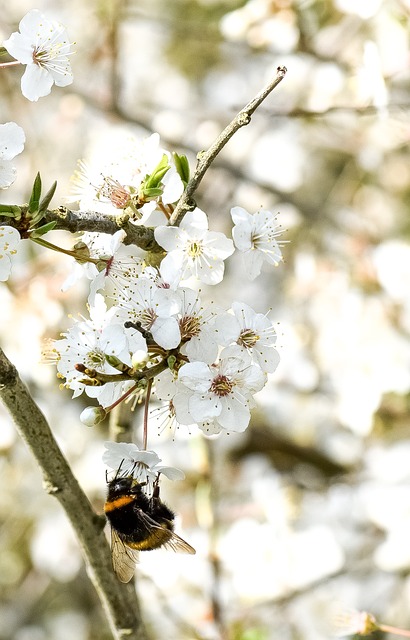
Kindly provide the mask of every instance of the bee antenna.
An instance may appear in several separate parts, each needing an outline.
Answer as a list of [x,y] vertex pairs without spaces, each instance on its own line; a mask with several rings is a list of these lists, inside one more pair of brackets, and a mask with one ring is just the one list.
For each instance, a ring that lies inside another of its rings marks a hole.
[[121,468],[124,461],[124,458],[121,462],[119,467],[116,472],[114,480],[115,479],[117,479],[120,473]]

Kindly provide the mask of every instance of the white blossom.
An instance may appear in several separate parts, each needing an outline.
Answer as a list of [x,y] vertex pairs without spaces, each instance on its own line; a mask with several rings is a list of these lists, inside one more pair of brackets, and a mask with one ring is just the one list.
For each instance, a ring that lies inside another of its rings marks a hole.
[[[259,365],[262,370],[268,373],[273,373],[276,369],[280,360],[280,356],[274,346],[276,342],[276,332],[270,320],[263,314],[257,313],[250,307],[244,303],[240,302],[235,302],[231,305],[234,316],[227,314],[217,318],[215,323],[222,344],[229,345],[232,341],[236,344],[229,348],[229,355],[239,355],[240,351],[249,353],[255,363]],[[224,350],[226,357],[228,350]]]
[[[106,291],[109,284],[117,288],[122,288],[127,286],[129,282],[138,276],[142,270],[143,260],[132,254],[129,248],[123,246],[123,241],[126,234],[122,229],[112,235],[103,233],[84,233],[80,241],[75,247],[79,252],[79,260],[75,260],[71,273],[61,287],[64,292],[83,276],[91,280],[88,304],[94,305],[96,293],[102,290]],[[81,259],[82,251],[78,247],[81,242],[84,247],[85,260]]]
[[252,215],[244,209],[238,206],[231,209],[231,216],[235,226],[232,232],[234,242],[237,249],[243,253],[246,272],[251,280],[255,279],[260,273],[264,261],[277,266],[282,259],[282,255],[277,238],[283,233],[276,220],[276,216],[269,211],[261,209]]
[[116,471],[120,477],[132,475],[137,480],[143,482],[151,483],[157,478],[158,474],[164,475],[171,480],[182,480],[185,476],[182,471],[174,467],[161,465],[161,460],[157,454],[153,451],[140,450],[136,444],[132,443],[119,443],[108,441],[104,443],[105,449],[103,456],[103,462],[110,468]]
[[16,170],[11,161],[13,160],[15,156],[21,153],[24,147],[25,139],[25,135],[23,129],[14,122],[10,122],[0,125],[0,189],[8,188],[15,180],[16,176]]
[[194,362],[183,365],[178,372],[178,378],[188,391],[175,396],[174,401],[178,420],[183,412],[191,416],[191,422],[201,423],[215,419],[221,428],[240,432],[247,428],[250,418],[250,409],[253,394],[261,389],[265,385],[266,377],[257,365],[250,364],[249,358],[233,357],[223,358],[223,354],[217,365],[208,366],[205,362]]
[[73,79],[70,63],[68,57],[70,53],[70,45],[65,27],[61,23],[47,19],[40,11],[33,9],[27,13],[20,22],[19,27],[20,32],[14,32],[3,44],[11,56],[27,67],[21,79],[21,86],[22,94],[31,101],[36,101],[40,98],[49,94],[54,83],[58,86],[64,87],[72,83]]
[[181,308],[178,316],[178,320],[181,334],[181,340],[186,342],[181,348],[181,353],[186,354],[190,361],[203,361],[210,365],[216,360],[218,353],[218,332],[214,325],[214,321],[217,315],[217,310],[203,307],[197,292],[187,288],[181,288],[179,291],[181,302]]
[[[131,366],[131,353],[129,344],[123,326],[112,323],[116,311],[115,307],[107,311],[102,296],[97,293],[95,306],[90,308],[90,319],[76,322],[72,328],[66,333],[62,339],[54,342],[54,349],[58,372],[65,380],[65,386],[73,390],[73,397],[80,395],[83,391],[90,397],[98,398],[101,405],[106,407],[110,405],[135,383],[131,380],[123,382],[109,382],[101,386],[89,386],[82,381],[88,377],[82,372],[77,370],[76,365],[80,364],[104,374],[118,374],[118,370],[108,364],[106,356],[116,356],[119,360],[127,365]],[[146,349],[146,342],[139,333],[140,349]]]
[[206,214],[197,207],[195,210],[187,213],[178,227],[166,226],[159,226],[154,231],[155,239],[168,253],[161,263],[161,272],[164,278],[174,279],[177,272],[181,281],[193,276],[207,284],[217,284],[223,279],[224,271],[224,260],[234,252],[233,242],[220,232],[208,231],[208,220]]
[[[96,148],[89,162],[80,161],[72,179],[73,190],[71,199],[79,202],[80,208],[108,214],[118,214],[120,210],[129,210],[134,216],[131,221],[145,224],[148,218],[156,208],[158,199],[167,204],[177,201],[183,190],[182,180],[172,164],[161,181],[162,187],[162,194],[142,204],[139,200],[139,189],[146,176],[152,173],[165,154],[170,162],[171,155],[161,148],[159,134],[155,133],[142,140],[123,132],[118,132],[115,140],[103,138],[100,148]],[[162,213],[161,220],[165,218]]]
[[12,261],[17,252],[17,249],[21,239],[18,231],[14,228],[10,226],[0,226],[0,281],[6,281],[11,273],[12,265]]
[[[140,323],[142,329],[151,333],[155,342],[165,349],[174,349],[180,344],[181,336],[178,321],[176,317],[180,307],[180,302],[174,293],[170,294],[169,290],[157,287],[153,282],[141,276],[126,289],[117,292],[117,306],[116,317],[120,323],[129,322]],[[130,337],[138,335],[139,330],[130,328],[126,330]]]

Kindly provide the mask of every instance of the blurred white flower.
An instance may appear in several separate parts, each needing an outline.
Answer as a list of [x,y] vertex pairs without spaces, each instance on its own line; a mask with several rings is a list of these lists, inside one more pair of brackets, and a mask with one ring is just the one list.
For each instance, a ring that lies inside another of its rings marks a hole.
[[25,135],[23,129],[14,122],[9,122],[4,124],[0,125],[0,189],[8,188],[14,181],[16,177],[16,168],[11,164],[11,160],[23,150],[25,141]]
[[58,86],[64,87],[72,83],[73,77],[68,57],[71,53],[69,39],[65,28],[60,22],[49,20],[39,10],[33,9],[26,14],[19,24],[20,33],[15,31],[3,44],[11,56],[27,67],[21,79],[21,86],[22,94],[31,101],[36,101],[40,98],[49,94],[54,83]]
[[333,629],[333,635],[338,637],[355,635],[364,636],[369,635],[378,629],[379,627],[373,615],[365,611],[358,611],[353,609],[341,608],[333,615],[331,621]]
[[16,255],[17,249],[21,239],[19,233],[15,228],[8,226],[0,226],[0,281],[6,281],[11,273],[12,265],[12,258]]

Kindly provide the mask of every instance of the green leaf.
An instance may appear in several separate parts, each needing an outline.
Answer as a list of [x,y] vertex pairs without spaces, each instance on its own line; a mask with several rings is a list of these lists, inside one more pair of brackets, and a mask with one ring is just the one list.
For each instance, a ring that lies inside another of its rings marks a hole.
[[28,213],[34,213],[38,211],[41,194],[41,190],[42,186],[40,174],[38,171],[33,186],[32,192],[30,198],[28,208]]
[[37,228],[30,234],[32,238],[36,238],[46,234],[46,233],[56,227],[57,221],[52,221],[50,222],[45,224]]
[[41,212],[45,212],[47,209],[55,193],[57,185],[57,181],[55,181],[47,192],[46,194],[41,201],[39,205],[38,211]]
[[151,174],[146,176],[144,180],[144,194],[145,192],[145,188],[152,188],[159,187],[161,184],[164,176],[170,168],[167,155],[163,154],[162,158]]
[[154,198],[158,196],[161,196],[163,192],[163,188],[144,188],[143,191],[143,195],[148,198]]
[[176,169],[182,180],[185,187],[188,182],[190,177],[190,169],[187,157],[186,155],[180,155],[175,152],[172,153]]
[[0,204],[0,215],[2,216],[14,218],[14,219],[19,220],[21,219],[21,209],[19,206],[13,205]]

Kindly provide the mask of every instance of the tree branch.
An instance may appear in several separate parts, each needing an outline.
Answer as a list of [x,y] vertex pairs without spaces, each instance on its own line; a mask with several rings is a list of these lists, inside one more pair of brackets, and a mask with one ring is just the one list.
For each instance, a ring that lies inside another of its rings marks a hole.
[[[89,211],[73,211],[61,205],[58,209],[46,211],[41,224],[45,224],[52,221],[56,222],[55,229],[64,230],[74,233],[84,231],[106,233],[112,235],[121,229],[127,233],[123,243],[127,245],[133,244],[146,251],[154,252],[155,253],[164,251],[155,241],[153,228],[133,224],[127,214],[121,213],[117,215],[112,215]],[[19,230],[19,222],[13,218],[0,215],[0,225],[7,225],[15,227]],[[23,218],[27,210],[27,206],[20,206]]]
[[272,91],[283,79],[287,71],[286,67],[282,66],[277,68],[277,73],[274,79],[251,100],[235,117],[218,137],[207,151],[198,154],[198,160],[195,172],[188,184],[175,209],[170,219],[169,224],[178,226],[186,213],[194,208],[195,204],[192,200],[193,195],[197,189],[204,175],[213,161],[227,143],[240,128],[249,124],[252,115],[259,106]]
[[16,425],[17,430],[30,449],[42,470],[45,490],[57,498],[67,514],[79,540],[86,562],[90,577],[101,601],[115,640],[146,640],[147,636],[142,623],[138,600],[132,583],[124,584],[118,581],[112,569],[110,550],[104,532],[105,519],[95,513],[73,474],[68,463],[59,448],[44,416],[21,380],[16,369],[0,348],[0,398],[9,411]]

